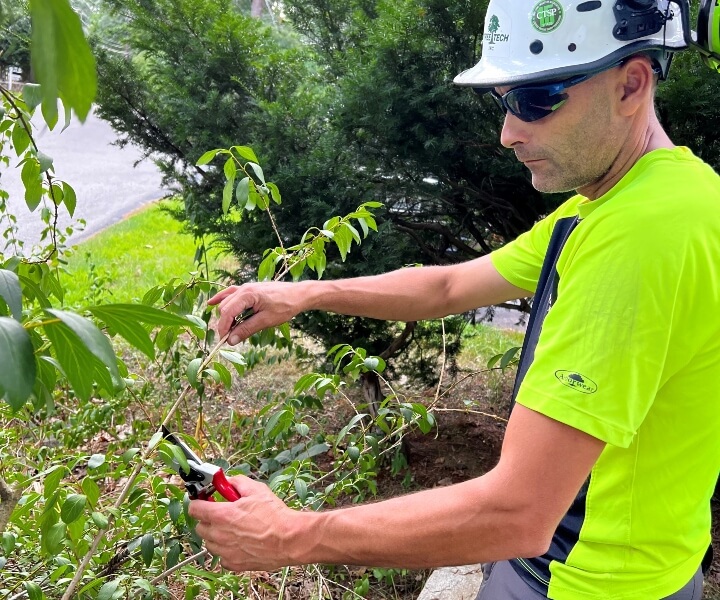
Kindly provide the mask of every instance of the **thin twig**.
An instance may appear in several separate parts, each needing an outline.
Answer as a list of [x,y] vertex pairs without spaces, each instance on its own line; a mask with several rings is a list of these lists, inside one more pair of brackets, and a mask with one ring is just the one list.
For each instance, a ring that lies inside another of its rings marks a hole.
[[168,578],[171,574],[187,565],[200,559],[204,557],[210,553],[205,549],[203,550],[177,564],[159,575],[150,581],[150,585],[155,585]]
[[[82,577],[105,534],[112,524],[113,518],[110,514],[107,527],[99,529],[87,553],[79,565],[74,577],[61,600],[70,600]],[[119,509],[127,498],[148,457],[155,448],[148,445],[139,460],[114,505],[114,509]],[[168,411],[162,425],[167,426],[183,400],[193,388],[189,384]],[[218,343],[202,363],[198,371],[200,372],[213,360],[214,356],[225,343],[228,337],[228,332]]]

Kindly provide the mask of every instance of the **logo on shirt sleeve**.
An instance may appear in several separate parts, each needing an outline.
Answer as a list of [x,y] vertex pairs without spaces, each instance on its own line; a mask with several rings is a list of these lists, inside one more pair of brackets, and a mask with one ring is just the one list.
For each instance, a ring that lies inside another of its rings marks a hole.
[[576,372],[565,370],[559,370],[555,372],[556,378],[564,385],[585,394],[591,394],[596,392],[598,387],[596,383],[587,377]]

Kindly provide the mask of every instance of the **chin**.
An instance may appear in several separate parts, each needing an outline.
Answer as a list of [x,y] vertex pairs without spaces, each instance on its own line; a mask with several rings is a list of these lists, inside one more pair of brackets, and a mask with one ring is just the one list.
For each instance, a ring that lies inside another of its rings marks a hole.
[[532,185],[537,191],[545,193],[559,193],[575,191],[576,187],[570,183],[559,181],[555,181],[533,175],[532,180]]

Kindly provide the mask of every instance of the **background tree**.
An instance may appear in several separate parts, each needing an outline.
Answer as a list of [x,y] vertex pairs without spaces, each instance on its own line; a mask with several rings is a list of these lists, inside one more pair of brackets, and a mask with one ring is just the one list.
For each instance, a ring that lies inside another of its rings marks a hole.
[[11,67],[20,67],[23,81],[32,81],[32,73],[30,61],[30,21],[29,6],[27,0],[4,0],[0,5],[0,73]]
[[[190,166],[211,139],[229,143],[248,143],[259,149],[262,162],[270,166],[286,197],[291,198],[276,215],[279,229],[295,240],[313,223],[369,200],[380,200],[387,205],[379,227],[384,234],[365,246],[341,269],[344,276],[375,273],[416,263],[446,263],[481,255],[528,227],[547,205],[512,158],[497,149],[498,116],[469,92],[452,87],[452,75],[472,62],[471,51],[482,27],[480,10],[467,5],[406,2],[395,5],[371,2],[286,4],[285,10],[304,38],[302,45],[294,32],[264,27],[222,4],[206,2],[200,16],[198,3],[186,0],[180,3],[112,3],[115,10],[126,18],[125,30],[135,55],[126,59],[100,54],[100,112],[125,138],[159,154],[166,176],[182,191],[188,222],[198,231],[213,232],[246,264],[257,265],[273,234],[265,219],[244,218],[240,221],[220,218],[219,173]],[[308,315],[297,320],[298,326],[330,346],[351,335],[352,342],[387,357],[420,338],[435,338],[435,351],[419,348],[413,357],[420,373],[439,346],[439,331],[422,331],[430,325],[397,326],[335,316]],[[328,275],[339,276],[339,255],[329,256]],[[447,330],[457,333],[462,322],[458,321]]]
[[[210,232],[250,268],[261,263],[263,249],[276,242],[268,221],[252,216],[221,218],[221,174],[213,169],[195,169],[193,162],[204,149],[219,144],[247,143],[258,149],[263,163],[271,169],[287,200],[274,217],[290,243],[329,214],[346,213],[363,201],[380,200],[386,207],[379,220],[380,234],[341,265],[338,254],[328,256],[328,277],[372,274],[412,264],[446,264],[486,254],[521,233],[562,198],[540,194],[532,186],[527,171],[497,142],[502,118],[489,101],[452,85],[454,75],[478,61],[486,2],[439,0],[348,0],[288,0],[282,7],[292,27],[270,27],[248,18],[249,5],[242,10],[218,1],[109,2],[121,16],[132,53],[127,59],[100,54],[100,115],[109,120],[121,135],[157,155],[168,180],[175,185],[186,203],[183,217],[197,234]],[[309,314],[296,319],[296,326],[330,346],[346,339],[386,358],[408,350],[393,362],[409,372],[422,373],[439,348],[437,324],[395,325],[333,315]],[[661,87],[660,114],[678,143],[687,143],[717,167],[717,150],[711,125],[719,118],[710,72],[700,69],[692,56],[677,58],[671,81]],[[445,324],[452,335],[462,328],[461,320]],[[688,101],[698,107],[696,114],[685,111]]]

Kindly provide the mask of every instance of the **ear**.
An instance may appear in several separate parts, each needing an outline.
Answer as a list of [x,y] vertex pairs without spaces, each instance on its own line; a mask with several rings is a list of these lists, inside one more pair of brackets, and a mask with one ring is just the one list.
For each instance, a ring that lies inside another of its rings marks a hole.
[[629,59],[625,64],[620,67],[619,74],[618,91],[620,100],[618,108],[623,116],[630,116],[652,101],[656,84],[656,76],[649,58],[642,56],[636,56]]

